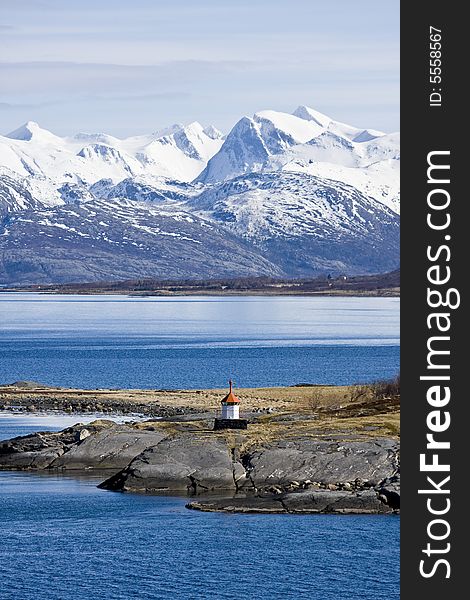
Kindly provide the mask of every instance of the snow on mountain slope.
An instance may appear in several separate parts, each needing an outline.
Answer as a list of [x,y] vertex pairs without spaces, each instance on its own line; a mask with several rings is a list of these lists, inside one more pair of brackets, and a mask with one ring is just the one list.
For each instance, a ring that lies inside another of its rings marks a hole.
[[305,174],[284,171],[241,176],[207,190],[189,202],[201,217],[219,222],[236,234],[249,240],[286,271],[296,275],[310,275],[327,270],[364,273],[391,270],[398,266],[399,229],[399,217],[387,207],[346,184]]
[[222,143],[216,129],[210,127],[205,130],[199,122],[194,122],[175,132],[172,136],[176,146],[188,156],[192,158],[206,162],[220,149]]
[[[299,106],[292,115],[273,111],[260,111],[251,118],[245,117],[238,122],[227,136],[219,152],[212,157],[196,181],[213,184],[233,178],[246,173],[294,170],[323,176],[353,185],[359,180],[359,189],[396,210],[399,203],[399,169],[390,169],[389,165],[372,169],[372,165],[391,160],[399,161],[399,134],[383,134],[376,130],[355,128],[337,121],[306,106]],[[358,176],[354,177],[352,169],[360,169]]]
[[307,121],[314,121],[324,129],[355,142],[364,142],[385,135],[383,132],[378,131],[371,129],[359,129],[343,123],[333,120],[329,117],[309,107],[304,106],[300,106],[292,113],[296,116]]
[[29,121],[5,136],[8,138],[17,141],[24,141],[28,142],[33,141],[42,145],[49,144],[55,145],[61,143],[61,139],[57,136],[47,130],[43,129],[34,121]]
[[393,133],[391,134],[384,134],[383,136],[366,141],[358,146],[361,148],[365,162],[371,164],[383,160],[393,159],[400,160],[400,133]]
[[320,162],[343,166],[363,168],[378,162],[393,159],[398,161],[400,157],[400,137],[398,133],[392,134],[384,134],[379,137],[370,138],[362,131],[365,141],[359,142],[351,140],[328,129],[320,135],[305,144],[293,146],[281,155],[276,156],[271,159],[271,164],[285,164],[286,160],[293,156],[316,162]]
[[14,214],[0,228],[0,280],[4,283],[33,283],[117,280],[145,277],[168,278],[195,278],[260,275],[281,276],[283,271],[267,259],[256,249],[220,227],[175,207],[124,200],[96,200],[79,205],[69,205],[43,210],[25,211]]
[[[99,173],[112,178],[114,176],[119,178],[123,172],[128,175],[136,175],[142,172],[142,166],[140,162],[133,157],[109,145],[101,143],[96,143],[85,146],[75,155],[80,158],[85,159],[86,165],[92,167],[94,172]],[[119,176],[114,174],[119,172]]]
[[372,164],[366,167],[355,167],[351,168],[330,163],[310,161],[295,159],[283,165],[282,170],[309,174],[314,176],[348,184],[363,194],[372,198],[382,203],[396,213],[400,215],[400,198],[399,161],[393,159],[383,160]]
[[104,133],[93,133],[79,132],[70,138],[66,138],[69,144],[76,144],[80,147],[89,144],[104,144],[116,147],[120,145],[121,141],[117,138]]
[[212,183],[225,180],[244,173],[262,171],[270,156],[280,154],[297,144],[303,144],[320,135],[325,129],[315,121],[310,121],[291,114],[267,110],[256,113],[252,118],[244,117],[238,121],[226,138],[219,152],[209,160],[206,168],[196,180],[206,183]]
[[205,135],[214,140],[220,139],[220,140],[224,137],[221,131],[216,128],[212,125],[210,125],[203,129]]
[[20,175],[24,176],[30,173],[24,164],[21,158],[15,150],[7,143],[2,140],[6,139],[0,136],[0,166],[8,169]]
[[204,127],[195,121],[185,126],[176,124],[158,132],[121,139],[102,133],[83,133],[61,138],[30,122],[0,139],[0,283],[19,281],[78,281],[147,276],[176,277],[267,274],[297,276],[331,273],[376,273],[395,269],[399,263],[399,135],[352,127],[302,105],[292,114],[268,110],[240,119],[226,137],[212,126]]
[[0,217],[3,218],[10,214],[21,210],[25,210],[42,207],[41,203],[37,201],[21,183],[19,179],[5,169],[0,169]]
[[308,121],[312,121],[324,129],[326,129],[332,121],[331,118],[324,114],[309,107],[302,105],[300,105],[292,114],[304,120]]
[[213,138],[214,132],[210,130],[211,136],[208,135],[200,124],[195,122],[171,134],[152,141],[138,152],[137,156],[146,167],[148,172],[183,181],[191,181],[196,178],[212,156],[217,153],[223,143],[220,137]]
[[[103,179],[109,179],[115,184],[131,177],[158,177],[187,182],[194,180],[211,185],[245,173],[289,169],[291,164],[296,171],[300,164],[316,165],[315,170],[309,168],[305,171],[320,175],[324,172],[334,179],[331,165],[338,166],[338,179],[354,185],[354,179],[346,175],[342,167],[364,169],[379,161],[399,160],[399,135],[352,127],[305,106],[300,106],[291,114],[268,110],[257,112],[252,118],[242,117],[225,138],[212,126],[204,128],[196,121],[186,126],[177,124],[151,134],[131,137],[122,140],[103,133],[79,133],[74,136],[61,138],[41,128],[35,123],[29,122],[4,137],[0,137],[0,164],[24,176],[49,178],[57,190],[65,183],[91,185]],[[379,201],[383,197],[380,176],[382,169],[369,169],[368,176],[371,180],[378,174]],[[366,188],[374,195],[374,184]],[[395,206],[396,194],[388,206]],[[398,187],[398,170],[396,183],[393,187]],[[318,163],[325,163],[321,168]]]
[[71,182],[86,181],[90,183],[104,177],[112,177],[117,181],[129,175],[131,167],[122,156],[120,161],[111,153],[110,146],[99,144],[85,145],[70,141],[66,138],[51,137],[42,135],[34,135],[29,139],[18,139],[0,138],[0,144],[7,145],[17,158],[21,168],[11,164],[10,168],[22,175],[28,175],[34,177],[47,177],[57,186],[65,182]]
[[228,135],[218,153],[210,159],[206,167],[198,177],[196,181],[207,183],[223,181],[240,174],[252,171],[260,171],[268,158],[270,153],[261,135],[259,124],[249,117],[244,117],[237,122]]
[[60,193],[51,184],[49,180],[44,178],[39,178],[23,177],[5,167],[0,167],[0,217],[4,217],[10,213],[37,208],[38,209],[62,204]]
[[305,143],[319,135],[323,132],[323,127],[312,121],[307,121],[298,117],[293,114],[284,113],[270,110],[256,112],[253,118],[255,122],[259,124],[260,133],[271,152],[275,153],[284,149],[294,144]]
[[0,136],[0,166],[5,166],[21,175],[40,176],[48,177],[56,183],[58,188],[64,182],[86,182],[90,185],[103,178],[110,178],[116,183],[130,176],[145,175],[163,176],[182,181],[191,181],[203,170],[209,160],[220,148],[223,142],[221,134],[213,127],[204,128],[198,123],[192,123],[187,126],[175,125],[150,135],[136,136],[121,140],[103,133],[79,133],[74,136],[61,138],[41,128],[35,122],[29,122],[5,136]]
[[141,176],[127,178],[115,185],[110,179],[101,180],[90,187],[90,191],[95,197],[105,199],[118,198],[149,202],[185,201],[189,198],[201,192],[203,186],[189,183],[175,181],[162,177]]
[[357,167],[360,163],[360,154],[355,144],[346,138],[334,133],[329,130],[327,130],[304,145],[295,147],[295,151],[304,157],[317,162],[324,162],[342,166]]

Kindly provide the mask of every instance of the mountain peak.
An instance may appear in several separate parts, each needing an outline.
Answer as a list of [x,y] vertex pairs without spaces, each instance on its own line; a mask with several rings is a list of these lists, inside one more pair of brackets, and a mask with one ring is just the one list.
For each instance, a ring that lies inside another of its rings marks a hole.
[[116,143],[119,143],[119,139],[113,136],[103,133],[94,133],[80,132],[72,136],[73,141],[88,143],[101,143],[109,145],[112,145]]
[[47,130],[41,128],[38,123],[32,121],[28,121],[21,126],[15,130],[7,134],[6,137],[12,139],[22,141],[29,141],[33,139],[38,140],[47,141],[51,141],[57,139],[56,136]]
[[182,129],[184,129],[184,125],[181,123],[175,123],[169,126],[153,132],[151,135],[152,138],[157,139],[171,135],[181,130]]
[[234,175],[238,175],[244,173],[250,169],[258,170],[268,157],[269,152],[260,134],[259,125],[251,118],[244,116],[237,122],[227,136],[219,151],[208,162],[207,166],[197,178],[198,182],[209,182],[222,181]]
[[326,115],[322,113],[304,105],[300,105],[292,114],[304,120],[311,121],[326,129],[330,123],[332,119]]
[[222,132],[212,125],[208,125],[208,126],[204,128],[204,133],[210,138],[215,140],[217,139],[221,139],[223,136]]
[[197,121],[193,121],[183,127],[183,130],[187,133],[193,133],[199,135],[201,135],[204,131],[204,129],[202,125]]
[[28,121],[13,131],[5,136],[11,139],[24,140],[30,140],[35,132],[41,129],[37,123],[33,121]]

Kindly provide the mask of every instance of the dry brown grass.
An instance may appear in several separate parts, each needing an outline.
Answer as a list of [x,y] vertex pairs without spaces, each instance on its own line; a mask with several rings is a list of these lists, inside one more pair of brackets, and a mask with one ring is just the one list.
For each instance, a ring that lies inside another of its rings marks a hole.
[[[313,439],[336,438],[358,439],[384,437],[399,437],[400,427],[399,395],[390,395],[390,389],[378,384],[365,386],[318,386],[259,388],[242,388],[234,390],[241,401],[241,413],[249,413],[263,409],[271,408],[273,412],[268,414],[259,413],[255,422],[250,424],[247,431],[227,431],[213,432],[210,420],[220,410],[220,401],[226,393],[226,389],[212,390],[158,391],[152,390],[66,390],[58,388],[48,389],[47,393],[61,403],[68,399],[86,396],[105,400],[110,406],[114,403],[155,403],[167,407],[191,407],[197,410],[208,411],[206,420],[184,421],[157,421],[141,423],[135,427],[153,427],[164,430],[171,435],[180,435],[186,431],[195,433],[202,438],[217,436],[224,437],[230,447],[246,447],[284,440],[299,438]],[[26,397],[33,403],[36,395],[44,396],[45,389],[23,389],[2,387],[0,391],[0,400]]]
[[[227,389],[195,390],[95,390],[52,388],[23,388],[3,385],[0,389],[0,401],[24,400],[33,402],[40,397],[63,403],[73,399],[82,402],[100,402],[104,404],[123,403],[156,404],[169,407],[189,407],[200,410],[220,410],[220,400],[227,394]],[[249,412],[270,407],[277,411],[302,410],[343,404],[351,401],[354,389],[358,386],[306,386],[300,387],[252,388],[239,388],[234,391],[241,400],[241,410]]]
[[[400,434],[400,417],[399,404],[373,400],[369,401],[362,399],[361,402],[350,402],[340,409],[336,404],[322,405],[320,410],[315,413],[305,407],[301,410],[262,415],[249,425],[248,430],[224,430],[213,433],[211,420],[171,422],[154,421],[151,425],[173,435],[181,435],[185,431],[195,433],[202,439],[209,439],[215,436],[225,439],[229,447],[238,448],[243,451],[255,446],[268,444],[282,440],[309,439],[313,440],[324,439],[338,439],[359,440],[386,437],[398,438]],[[138,426],[145,427],[147,422]]]

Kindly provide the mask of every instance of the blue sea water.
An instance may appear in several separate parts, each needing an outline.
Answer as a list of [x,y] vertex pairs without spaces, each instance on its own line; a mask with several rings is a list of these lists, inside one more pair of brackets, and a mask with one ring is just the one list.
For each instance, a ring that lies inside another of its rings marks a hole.
[[399,520],[398,516],[278,515],[230,515],[190,511],[184,508],[186,498],[113,493],[96,488],[99,479],[25,473],[0,472],[0,599],[5,600],[110,600],[152,599],[191,600],[228,599],[266,600],[277,599],[310,600],[371,599],[399,600]]
[[[27,600],[236,599],[306,599],[319,600],[399,598],[399,518],[395,516],[233,515],[194,512],[185,509],[186,498],[111,493],[95,487],[105,476],[73,476],[0,472],[0,599],[5,600]],[[299,382],[348,383],[394,376],[399,368],[398,299],[320,298],[158,298],[92,297],[0,294],[0,382],[32,378],[46,383],[86,387],[147,387],[152,388],[219,387],[232,375],[240,385],[286,385]],[[94,416],[0,414],[0,440],[38,430],[56,430]]]
[[399,298],[249,297],[162,297],[142,298],[119,296],[72,296],[2,293],[0,297],[0,384],[20,380],[34,380],[49,384],[88,388],[105,387],[164,389],[223,387],[231,376],[240,387],[286,385],[301,383],[347,384],[393,377],[399,372]]

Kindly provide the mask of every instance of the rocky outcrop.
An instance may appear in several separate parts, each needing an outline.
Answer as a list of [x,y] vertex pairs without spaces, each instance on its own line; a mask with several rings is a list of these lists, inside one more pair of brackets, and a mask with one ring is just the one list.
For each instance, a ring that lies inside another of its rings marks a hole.
[[211,500],[194,501],[187,504],[187,508],[208,512],[220,512],[268,513],[277,512],[310,514],[319,513],[366,514],[383,514],[396,512],[393,508],[382,501],[379,494],[372,489],[357,492],[339,491],[331,491],[323,489],[315,489],[268,496],[256,496],[210,499]]
[[218,512],[241,513],[286,513],[287,511],[278,498],[274,496],[233,496],[231,497],[204,499],[192,501],[186,504],[186,508],[197,510],[204,512]]
[[69,414],[76,413],[80,415],[97,413],[113,415],[145,415],[150,418],[177,418],[178,420],[200,418],[206,417],[203,409],[190,406],[165,406],[160,403],[157,397],[163,390],[156,391],[154,399],[147,397],[141,402],[135,393],[132,400],[128,398],[120,400],[107,391],[99,390],[70,390],[62,388],[55,388],[34,382],[16,382],[8,385],[0,385],[0,410],[11,410],[31,413],[55,411],[62,411]]
[[100,487],[113,490],[130,491],[182,491],[196,493],[217,489],[230,490],[236,490],[235,471],[239,476],[244,477],[244,469],[240,463],[235,467],[231,454],[224,440],[215,438],[211,440],[188,435],[177,438],[165,440],[153,447],[149,448],[139,455],[121,472],[102,483]]
[[87,425],[78,424],[59,432],[47,432],[18,437],[0,443],[0,469],[66,469],[83,470],[92,468],[99,469],[122,469],[137,455],[147,448],[160,442],[165,436],[159,431],[142,430],[124,425],[117,425],[111,421],[99,420]]
[[372,489],[368,489],[357,492],[337,491],[333,491],[320,489],[318,490],[307,490],[299,492],[286,494],[282,497],[281,501],[287,512],[304,513],[302,512],[314,513],[318,512],[337,513],[384,513],[392,510],[388,505],[381,501],[376,491]]
[[[40,432],[25,436],[17,437],[7,441],[0,442],[0,468],[5,469],[46,469],[55,460],[66,452],[80,441],[81,433],[86,426],[79,424],[57,433],[53,432]],[[101,424],[88,426],[88,431],[98,431],[107,426],[105,422]]]
[[381,481],[394,475],[398,468],[398,443],[392,440],[380,439],[379,440],[358,442],[304,441],[287,442],[256,450],[247,457],[246,464],[253,487],[260,488],[269,485],[288,485],[291,481],[304,482],[319,482],[330,484],[353,482],[357,479],[367,482],[372,487]]
[[262,446],[248,443],[248,434],[215,432],[195,423],[147,423],[118,425],[110,421],[99,420],[88,425],[78,424],[61,432],[38,433],[0,442],[0,469],[110,470],[113,474],[100,485],[102,489],[137,492],[181,492],[197,495],[219,492],[224,498],[191,502],[189,507],[195,509],[252,512],[283,512],[384,513],[398,510],[400,501],[399,450],[398,441],[383,438],[359,441],[344,441],[296,439],[269,443]]
[[119,425],[87,436],[78,443],[74,444],[68,451],[55,459],[47,468],[74,469],[123,469],[136,456],[140,454],[148,447],[159,443],[166,436],[158,431],[137,430],[126,425]]
[[223,437],[202,437],[196,434],[186,434],[174,439],[166,439],[135,458],[124,470],[101,484],[104,489],[127,491],[138,491],[185,490],[195,493],[218,489],[233,490],[258,494],[281,494],[285,492],[304,490],[314,487],[324,492],[343,494],[358,493],[379,486],[383,497],[381,503],[392,502],[393,491],[390,484],[398,469],[398,444],[392,440],[381,440],[358,442],[313,442],[309,441],[285,442],[241,452],[238,448],[229,449]]
[[389,478],[382,482],[378,487],[379,497],[381,501],[385,503],[394,509],[400,509],[400,474],[396,473],[395,475]]

